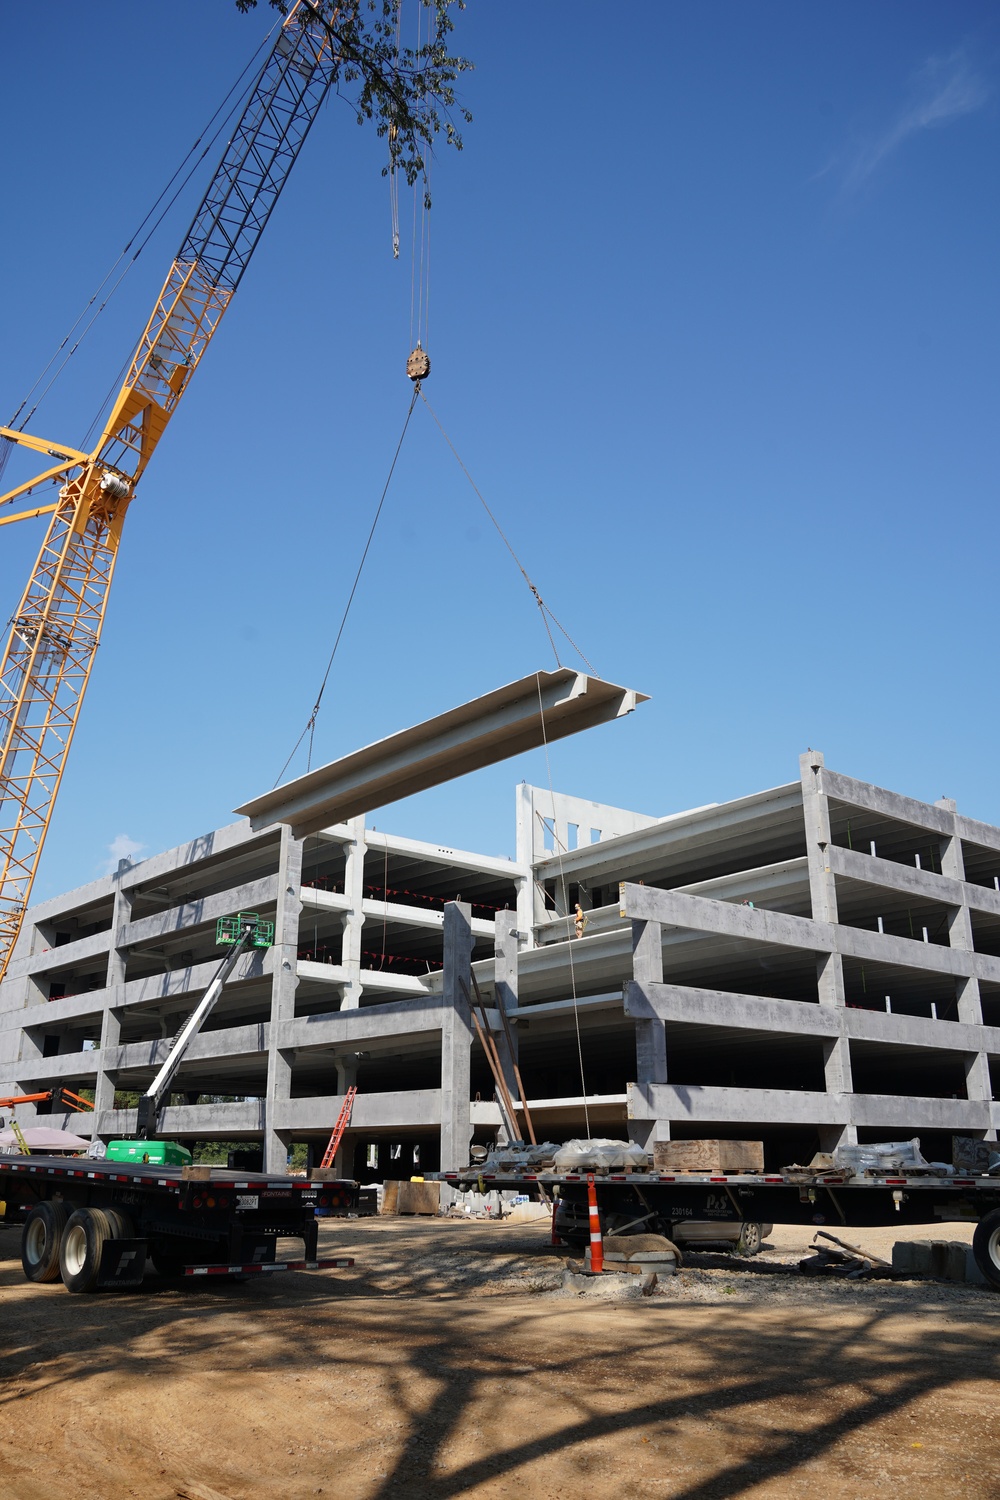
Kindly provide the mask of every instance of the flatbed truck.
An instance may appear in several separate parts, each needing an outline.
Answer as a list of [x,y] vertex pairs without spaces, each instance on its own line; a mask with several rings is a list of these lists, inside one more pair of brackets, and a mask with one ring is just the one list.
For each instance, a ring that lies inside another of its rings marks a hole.
[[[83,1293],[105,1288],[141,1286],[148,1264],[163,1276],[243,1278],[255,1274],[352,1266],[352,1258],[318,1259],[317,1209],[334,1216],[358,1212],[359,1184],[339,1179],[317,1181],[220,1168],[120,1162],[102,1159],[32,1156],[0,1157],[0,1217],[5,1224],[21,1223],[21,1262],[27,1280],[43,1283],[61,1279],[70,1292]],[[282,1236],[302,1240],[303,1259],[278,1262],[275,1245]]]
[[556,1196],[563,1211],[554,1217],[557,1235],[562,1218],[569,1242],[589,1243],[587,1227],[588,1186],[593,1182],[603,1231],[629,1224],[634,1232],[657,1232],[671,1237],[676,1224],[686,1221],[747,1222],[848,1228],[955,1222],[975,1223],[973,1249],[976,1262],[988,1283],[1000,1291],[1000,1177],[901,1175],[856,1176],[819,1173],[725,1174],[665,1174],[637,1171],[616,1173],[482,1172],[472,1165],[466,1171],[427,1174],[457,1190],[512,1191],[533,1198]]

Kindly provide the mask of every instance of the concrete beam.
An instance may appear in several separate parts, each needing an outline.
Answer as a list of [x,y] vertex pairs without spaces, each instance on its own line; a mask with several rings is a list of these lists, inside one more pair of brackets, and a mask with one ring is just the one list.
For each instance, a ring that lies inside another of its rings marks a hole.
[[37,953],[22,964],[22,973],[33,977],[59,969],[83,965],[96,958],[105,960],[99,968],[106,969],[107,955],[113,940],[113,933],[109,929],[103,932],[90,935],[72,942]]
[[[362,911],[365,916],[380,921],[385,921],[426,930],[443,932],[444,912],[431,909],[423,909],[366,897],[362,903]],[[482,919],[470,919],[470,928],[474,936],[491,940],[494,935],[494,922]]]
[[273,875],[165,910],[129,923],[116,938],[116,946],[123,947],[153,943],[197,927],[215,923],[221,917],[233,915],[242,910],[253,910],[275,904],[278,887],[278,876]]
[[394,854],[431,864],[439,863],[446,869],[457,868],[479,873],[493,874],[512,879],[529,876],[530,868],[510,859],[441,846],[430,845],[426,842],[386,833],[380,830],[366,829],[364,835],[366,845],[370,850]]
[[540,671],[347,756],[244,804],[237,811],[249,817],[254,828],[283,821],[301,836],[536,747],[631,712],[647,696],[563,667],[553,672]]
[[642,1093],[632,1085],[629,1090],[629,1117],[678,1122],[682,1121],[748,1125],[788,1124],[829,1126],[850,1124],[895,1130],[936,1129],[966,1132],[984,1130],[990,1126],[989,1102],[921,1097],[829,1094],[804,1091],[663,1085],[651,1085]]
[[1000,892],[967,881],[950,879],[943,875],[838,846],[830,846],[829,861],[834,873],[874,887],[887,888],[918,899],[925,899],[955,906],[967,905],[988,914],[1000,916]]
[[834,928],[829,924],[783,913],[683,894],[677,891],[622,883],[620,914],[633,920],[650,921],[687,930],[820,953],[835,951]]
[[821,788],[826,795],[838,801],[850,804],[921,829],[929,830],[945,837],[951,836],[954,828],[954,814],[934,805],[919,801],[871,784],[862,782],[823,767],[819,774]]
[[213,831],[131,866],[119,878],[123,887],[130,888],[163,879],[213,858],[239,850],[243,846],[262,844],[270,837],[276,841],[279,833],[278,827],[253,829],[245,818],[235,823]]
[[774,912],[626,883],[622,885],[622,914],[634,919],[644,919],[685,930],[815,952],[819,954],[833,952],[871,962],[944,974],[957,978],[974,975],[1000,983],[1000,958],[846,926],[817,922],[784,913]]
[[[357,1093],[352,1110],[350,1129],[356,1133],[372,1129],[413,1129],[436,1128],[441,1124],[441,1090],[413,1090],[381,1093]],[[309,1098],[298,1098],[274,1101],[273,1116],[275,1127],[285,1132],[300,1130],[331,1131],[343,1102],[342,1096],[331,1095]]]
[[800,813],[802,798],[800,783],[796,782],[729,802],[689,810],[659,819],[646,828],[563,853],[553,854],[535,868],[539,881],[564,875],[567,880],[574,880],[581,874],[592,883],[602,884],[607,880],[619,880],[623,871],[634,869],[640,874],[652,857],[672,856],[687,849],[748,835],[757,829],[765,829],[777,818]]
[[625,987],[624,1013],[638,1020],[654,1017],[676,1024],[700,1025],[783,1036],[836,1037],[842,1035],[854,1040],[883,1042],[904,1047],[974,1053],[983,1050],[995,1055],[1000,1047],[1000,1028],[974,1026],[922,1017],[853,1008],[839,1009],[814,1003],[665,984],[640,984],[633,982]]

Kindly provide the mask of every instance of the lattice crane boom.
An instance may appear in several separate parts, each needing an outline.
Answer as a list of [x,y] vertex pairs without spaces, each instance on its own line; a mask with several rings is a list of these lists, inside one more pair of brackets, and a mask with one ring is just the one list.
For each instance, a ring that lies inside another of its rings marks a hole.
[[334,79],[337,64],[329,28],[338,6],[330,0],[296,0],[279,33],[162,289],[96,447],[90,454],[1,426],[0,436],[55,459],[55,464],[0,497],[2,507],[52,482],[59,485],[57,502],[2,518],[0,524],[42,514],[51,516],[36,564],[14,616],[0,669],[0,980],[4,975],[19,932],[100,637],[126,513],[142,475],[235,292],[296,157]]

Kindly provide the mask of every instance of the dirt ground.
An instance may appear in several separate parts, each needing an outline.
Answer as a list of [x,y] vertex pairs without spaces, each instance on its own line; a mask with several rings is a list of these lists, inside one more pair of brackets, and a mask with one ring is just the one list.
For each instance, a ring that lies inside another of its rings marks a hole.
[[[875,1495],[995,1500],[1000,1493],[1000,1296],[990,1290],[933,1283],[820,1283],[792,1269],[810,1237],[800,1229],[776,1229],[759,1263],[698,1256],[648,1298],[624,1295],[622,1278],[580,1293],[563,1285],[568,1252],[549,1249],[546,1227],[382,1218],[324,1224],[321,1252],[354,1254],[354,1270],[255,1278],[242,1285],[148,1281],[143,1292],[71,1297],[60,1285],[36,1287],[21,1278],[18,1230],[0,1228],[0,1490],[7,1500],[48,1500],[60,1492],[89,1500],[294,1500],[315,1495],[364,1500],[520,1496],[629,1500],[634,1497],[855,1500]],[[856,1230],[851,1238],[884,1255],[896,1233]],[[907,1237],[940,1237],[941,1226],[906,1231]],[[967,1229],[948,1225],[947,1237],[968,1239]],[[746,1268],[769,1262],[773,1275]]]

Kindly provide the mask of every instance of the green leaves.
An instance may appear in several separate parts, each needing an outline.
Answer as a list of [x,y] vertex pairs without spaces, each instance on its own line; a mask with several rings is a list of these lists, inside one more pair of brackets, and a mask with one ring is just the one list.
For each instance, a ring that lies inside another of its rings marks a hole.
[[[382,175],[401,170],[411,187],[423,175],[426,205],[430,207],[424,156],[440,133],[447,144],[461,151],[463,143],[454,115],[464,124],[472,120],[469,111],[456,103],[455,85],[461,73],[470,70],[474,64],[448,50],[453,24],[451,8],[465,9],[465,0],[415,0],[419,17],[416,47],[401,45],[400,9],[405,0],[354,0],[332,7],[321,0],[300,0],[298,15],[302,22],[320,21],[333,41],[336,63],[335,89],[352,104],[359,124],[374,123],[377,135],[388,142],[389,160]],[[255,8],[259,0],[236,0],[237,7],[243,14]],[[269,0],[270,6],[287,15],[290,7],[286,0]]]

